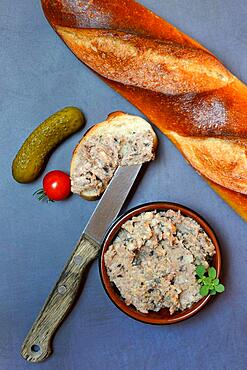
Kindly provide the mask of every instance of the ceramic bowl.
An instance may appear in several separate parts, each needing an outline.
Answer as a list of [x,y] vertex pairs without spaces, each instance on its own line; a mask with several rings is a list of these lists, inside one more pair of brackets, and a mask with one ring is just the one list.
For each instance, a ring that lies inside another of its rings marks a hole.
[[181,214],[192,218],[201,225],[214,244],[216,252],[212,261],[212,266],[214,266],[217,272],[217,277],[219,277],[221,268],[221,257],[219,244],[216,236],[212,228],[202,217],[192,210],[180,204],[164,202],[154,202],[137,206],[118,218],[112,225],[108,231],[104,240],[99,261],[100,267],[100,273],[102,282],[107,294],[112,301],[119,309],[130,317],[139,321],[150,324],[160,324],[160,325],[176,323],[189,318],[195,314],[205,306],[213,296],[209,295],[203,298],[198,302],[192,305],[192,307],[183,311],[178,311],[171,315],[167,309],[162,309],[157,312],[149,311],[149,313],[142,313],[138,311],[132,306],[128,306],[121,297],[118,290],[109,280],[104,262],[104,255],[118,233],[123,223],[135,216],[143,212],[156,210],[161,211],[171,209],[175,211],[180,210]]

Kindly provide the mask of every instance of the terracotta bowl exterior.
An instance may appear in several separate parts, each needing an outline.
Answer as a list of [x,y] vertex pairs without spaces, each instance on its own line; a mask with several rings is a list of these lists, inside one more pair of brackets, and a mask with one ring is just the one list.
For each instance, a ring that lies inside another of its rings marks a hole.
[[130,317],[144,323],[165,325],[180,322],[194,315],[205,306],[212,297],[209,295],[203,298],[198,302],[192,305],[192,307],[183,311],[175,312],[172,316],[167,309],[162,309],[158,312],[149,311],[149,313],[145,314],[138,311],[132,306],[127,306],[114,285],[109,280],[104,262],[104,255],[119,231],[123,223],[135,216],[143,212],[156,210],[161,211],[171,209],[175,211],[181,210],[180,211],[182,215],[191,217],[200,224],[212,241],[215,247],[216,252],[213,258],[212,264],[216,269],[218,278],[219,278],[221,269],[221,255],[218,241],[214,232],[207,222],[195,212],[188,208],[179,204],[166,202],[156,202],[145,204],[135,207],[119,217],[112,225],[108,231],[104,240],[99,261],[100,267],[100,273],[102,282],[107,294],[112,301],[119,309]]

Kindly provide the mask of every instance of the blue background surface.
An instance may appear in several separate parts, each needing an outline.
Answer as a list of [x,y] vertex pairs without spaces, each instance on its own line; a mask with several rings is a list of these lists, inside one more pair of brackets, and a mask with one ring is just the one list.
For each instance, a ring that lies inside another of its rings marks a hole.
[[[179,369],[240,370],[247,369],[247,300],[246,296],[247,272],[246,223],[237,215],[217,196],[185,161],[173,145],[157,130],[160,140],[158,159],[149,165],[141,182],[127,207],[154,200],[168,200],[182,203],[202,214],[215,229],[222,245],[223,265],[223,277],[227,291],[218,297],[196,316],[180,324],[169,326],[150,326],[136,322],[122,314],[108,299],[100,282],[97,261],[92,265],[84,290],[74,310],[60,329],[54,341],[54,354],[46,362],[35,365],[24,362],[19,353],[22,342],[70,254],[84,226],[97,202],[88,202],[74,196],[64,202],[51,204],[40,203],[33,199],[32,194],[41,184],[41,178],[29,185],[20,185],[13,181],[11,174],[11,162],[22,142],[33,129],[50,114],[67,105],[75,105],[83,110],[87,119],[85,130],[92,124],[104,119],[109,112],[116,110],[138,113],[136,109],[108,87],[76,59],[52,30],[45,19],[38,0],[0,0],[0,111],[1,115],[0,170],[0,236],[0,370],[79,370],[158,369],[175,370]],[[197,39],[217,55],[234,74],[247,83],[247,11],[246,0],[142,0],[141,2],[190,35]],[[45,171],[55,169],[68,170],[72,151],[83,133],[78,133],[69,139],[54,152]]]

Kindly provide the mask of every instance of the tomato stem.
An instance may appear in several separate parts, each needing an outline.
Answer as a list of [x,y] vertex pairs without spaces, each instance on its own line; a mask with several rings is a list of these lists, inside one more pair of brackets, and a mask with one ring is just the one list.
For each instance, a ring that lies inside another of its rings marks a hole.
[[42,188],[40,189],[39,189],[33,193],[34,194],[32,195],[36,197],[37,195],[37,198],[39,201],[46,200],[47,203],[52,202],[54,202],[54,200],[49,199],[45,193],[43,188]]
[[33,196],[43,193],[44,193],[44,191],[42,187],[41,189],[39,189],[33,193]]

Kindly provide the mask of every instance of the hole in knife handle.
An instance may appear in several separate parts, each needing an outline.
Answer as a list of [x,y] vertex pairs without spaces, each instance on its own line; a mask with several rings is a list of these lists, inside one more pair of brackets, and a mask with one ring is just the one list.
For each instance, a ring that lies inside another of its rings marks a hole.
[[42,353],[41,348],[38,344],[35,344],[31,346],[31,351],[34,353],[39,354],[37,353]]
[[59,285],[58,288],[58,293],[62,295],[66,293],[67,289],[65,285]]
[[74,261],[76,265],[80,265],[81,264],[83,259],[82,256],[78,255],[77,254],[74,258]]

